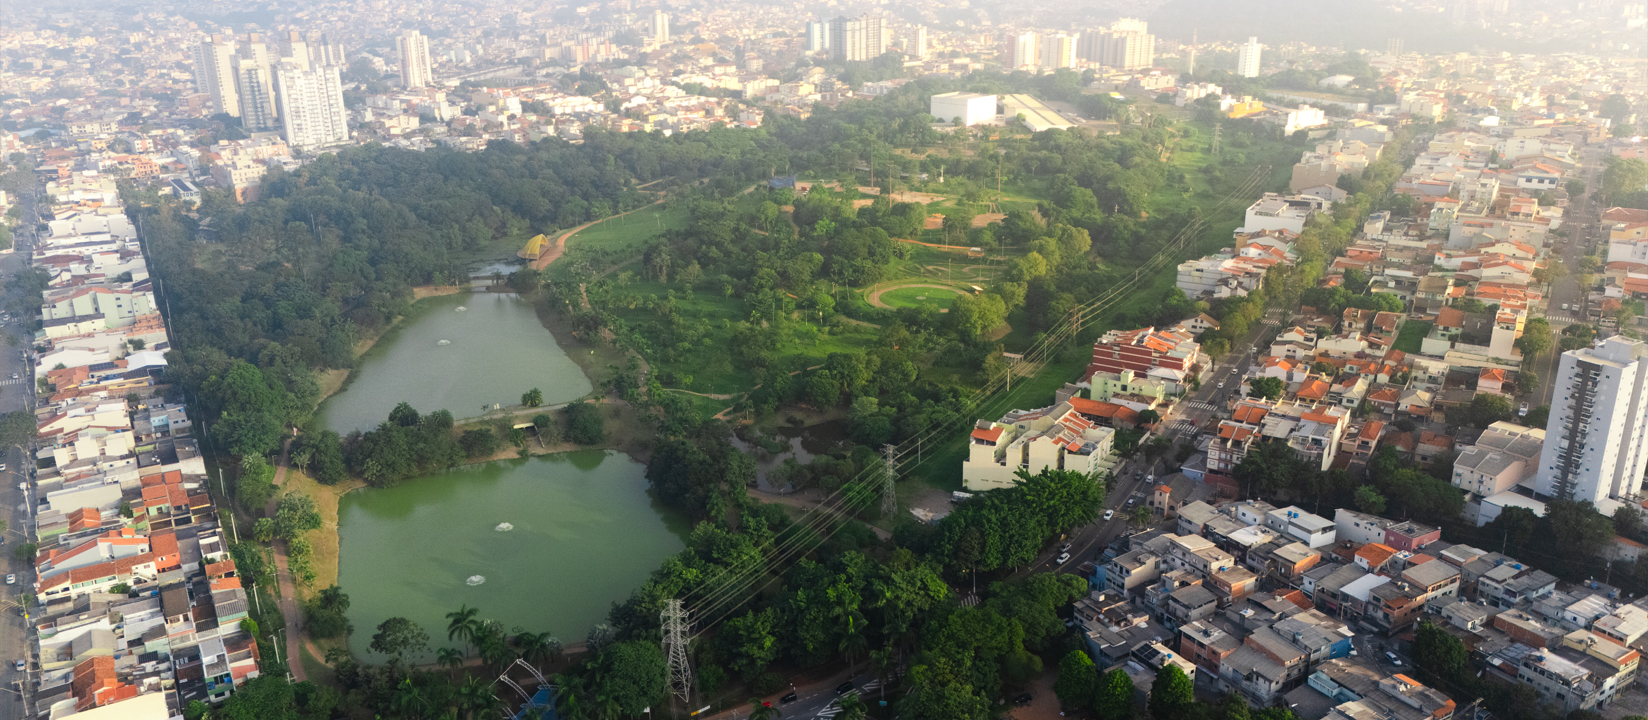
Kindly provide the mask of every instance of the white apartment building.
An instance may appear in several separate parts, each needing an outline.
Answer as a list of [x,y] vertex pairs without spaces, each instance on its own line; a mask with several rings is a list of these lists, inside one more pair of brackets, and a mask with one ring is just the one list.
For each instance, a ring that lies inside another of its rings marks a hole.
[[1244,226],[1236,232],[1252,233],[1262,231],[1286,230],[1295,234],[1300,234],[1313,213],[1324,204],[1320,199],[1307,199],[1303,196],[1284,196],[1273,193],[1267,193],[1246,209]]
[[1261,56],[1262,47],[1256,37],[1250,37],[1248,41],[1238,49],[1236,75],[1250,78],[1258,76],[1260,72]]
[[276,108],[272,75],[266,46],[259,35],[252,34],[249,41],[231,61],[240,103],[240,116],[243,129],[250,133],[273,131],[279,129],[279,120]]
[[806,52],[819,52],[829,49],[829,25],[823,22],[807,22],[807,28]]
[[235,45],[233,39],[220,34],[214,34],[210,38],[195,45],[193,49],[194,78],[198,91],[210,93],[215,111],[228,114],[233,117],[240,117],[240,102],[236,87],[235,74],[231,62],[235,54]]
[[828,45],[834,59],[842,61],[867,61],[884,54],[886,47],[886,37],[883,31],[884,23],[883,17],[876,13],[869,13],[857,18],[838,17],[830,21],[830,34]]
[[348,113],[343,101],[340,73],[338,66],[320,66],[310,67],[296,63],[283,63],[276,68],[277,104],[283,132],[289,147],[300,150],[319,148],[347,142],[349,138],[347,121]]
[[1592,347],[1562,353],[1544,443],[1534,489],[1543,496],[1591,501],[1599,506],[1614,504],[1610,499],[1635,497],[1641,488],[1648,442],[1648,359],[1648,344],[1616,335]]
[[418,88],[430,85],[433,81],[427,38],[415,30],[410,30],[397,37],[396,43],[399,59],[401,83],[404,88]]
[[670,41],[670,15],[660,10],[655,10],[651,17],[651,32],[654,44],[660,47]]
[[1046,469],[1070,470],[1096,476],[1112,467],[1111,455],[1115,431],[1111,428],[1097,425],[1086,418],[1067,401],[1051,407],[1032,410],[1014,410],[996,422],[979,421],[970,433],[969,456],[963,465],[963,485],[968,492],[1010,488],[1017,484],[1016,473],[1022,469],[1034,475]]
[[1054,34],[1040,38],[1039,63],[1040,67],[1052,69],[1065,68],[1073,68],[1076,63],[1076,53],[1077,37],[1067,34]]
[[1013,37],[1011,67],[1015,68],[1032,67],[1036,66],[1039,60],[1039,36],[1034,32],[1025,32]]
[[951,123],[957,118],[961,118],[963,125],[970,126],[991,120],[996,114],[997,96],[962,92],[951,92],[933,95],[930,99],[930,114],[940,123]]
[[1153,66],[1155,38],[1148,31],[1147,23],[1142,20],[1123,18],[1108,27],[1083,33],[1078,44],[1077,56],[1081,59],[1107,67],[1125,70],[1135,70]]

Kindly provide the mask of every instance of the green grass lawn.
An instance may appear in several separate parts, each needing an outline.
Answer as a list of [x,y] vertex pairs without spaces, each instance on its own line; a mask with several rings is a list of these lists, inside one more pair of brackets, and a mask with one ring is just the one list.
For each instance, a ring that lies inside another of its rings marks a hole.
[[[728,351],[731,341],[732,329],[722,327],[724,319],[729,324],[748,319],[748,312],[742,300],[725,297],[718,293],[696,292],[689,298],[680,293],[679,286],[668,286],[653,282],[634,282],[620,288],[620,292],[635,295],[643,299],[649,296],[665,297],[670,290],[675,290],[679,317],[688,322],[699,323],[702,333],[699,341],[689,348],[676,348],[673,359],[665,361],[656,350],[648,355],[656,371],[667,371],[680,376],[690,376],[691,380],[682,389],[709,394],[735,394],[749,391],[754,385],[749,372],[737,367]],[[777,354],[784,357],[799,356],[807,366],[818,365],[832,352],[861,352],[874,345],[877,336],[875,328],[847,324],[840,333],[830,333],[802,321],[793,336],[777,348]],[[638,325],[661,322],[654,313],[638,303],[635,309],[618,309],[617,316],[629,324]],[[715,411],[726,406],[723,402]]]
[[1422,341],[1428,334],[1432,327],[1432,322],[1410,320],[1401,327],[1398,337],[1394,345],[1395,349],[1412,354],[1420,354],[1422,347]]
[[930,305],[942,308],[949,308],[959,293],[954,291],[928,287],[899,288],[885,293],[881,297],[882,301],[895,308],[916,307]]
[[610,218],[587,228],[566,239],[567,250],[586,248],[605,250],[627,250],[640,248],[649,240],[666,230],[684,229],[690,221],[689,211],[683,208],[670,210],[661,204],[649,206],[627,215]]

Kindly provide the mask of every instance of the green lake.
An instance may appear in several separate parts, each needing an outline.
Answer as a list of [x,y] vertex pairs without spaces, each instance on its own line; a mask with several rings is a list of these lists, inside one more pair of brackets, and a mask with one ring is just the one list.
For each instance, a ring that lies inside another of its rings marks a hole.
[[625,454],[591,450],[488,463],[410,480],[392,488],[365,488],[345,494],[339,505],[340,584],[350,596],[351,648],[360,658],[376,658],[366,649],[378,624],[394,615],[412,619],[430,635],[430,648],[461,645],[446,641],[446,614],[464,604],[480,609],[480,616],[534,632],[552,632],[568,645],[583,640],[591,626],[604,622],[612,602],[626,599],[667,556],[684,549],[688,523],[651,498],[642,465]]
[[445,409],[459,419],[481,415],[483,404],[518,405],[521,395],[535,386],[543,392],[545,404],[561,404],[587,395],[593,388],[581,369],[560,349],[552,334],[542,326],[531,303],[512,294],[482,292],[429,298],[415,303],[411,312],[381,338],[363,358],[353,380],[344,391],[327,400],[319,410],[322,425],[341,434],[375,428],[399,402],[407,402],[422,413]]

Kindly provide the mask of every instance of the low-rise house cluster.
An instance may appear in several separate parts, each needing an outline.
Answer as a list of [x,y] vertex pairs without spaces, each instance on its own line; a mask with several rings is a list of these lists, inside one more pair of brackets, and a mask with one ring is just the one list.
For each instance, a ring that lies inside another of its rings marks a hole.
[[40,718],[98,711],[110,717],[155,718],[178,716],[191,701],[219,701],[259,672],[257,642],[240,623],[249,616],[247,592],[242,586],[206,486],[206,470],[183,405],[164,403],[160,391],[169,339],[158,311],[144,257],[119,203],[101,203],[102,175],[80,172],[64,180],[78,189],[52,207],[47,229],[33,247],[32,262],[49,276],[38,329],[29,356],[40,399],[35,411],[37,468],[28,493],[39,543],[30,623],[39,640],[38,672],[31,675]]

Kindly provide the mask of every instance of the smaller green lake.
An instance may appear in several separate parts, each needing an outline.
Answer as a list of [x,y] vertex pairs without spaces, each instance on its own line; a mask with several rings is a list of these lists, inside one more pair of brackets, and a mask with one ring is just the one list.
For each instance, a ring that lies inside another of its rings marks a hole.
[[543,392],[545,405],[568,402],[587,395],[593,388],[584,373],[559,347],[553,335],[542,326],[531,303],[512,294],[482,292],[429,298],[421,301],[363,357],[349,387],[320,406],[321,425],[340,434],[375,428],[399,402],[407,402],[423,414],[446,408],[458,419],[481,414],[482,404],[518,404],[522,394],[536,386]]
[[465,604],[480,609],[480,616],[534,632],[551,632],[568,644],[583,640],[591,626],[604,622],[612,602],[625,600],[667,556],[683,550],[688,523],[651,498],[642,465],[626,455],[604,451],[580,451],[472,466],[408,481],[392,488],[365,488],[345,494],[339,505],[340,585],[350,596],[351,650],[364,659],[375,627],[388,617],[407,617],[430,635],[430,648],[459,645],[446,641],[446,614]]

